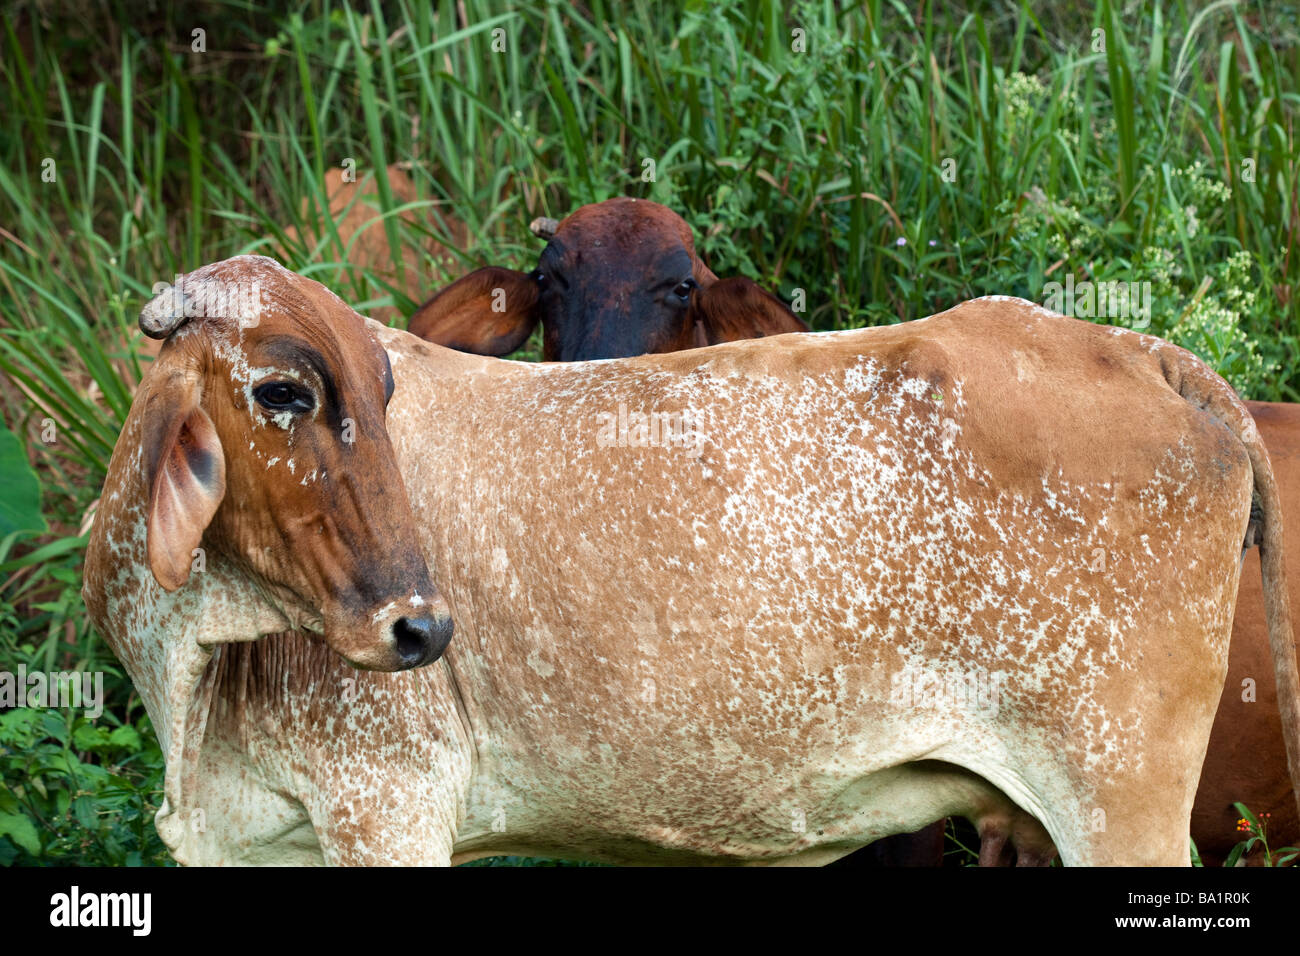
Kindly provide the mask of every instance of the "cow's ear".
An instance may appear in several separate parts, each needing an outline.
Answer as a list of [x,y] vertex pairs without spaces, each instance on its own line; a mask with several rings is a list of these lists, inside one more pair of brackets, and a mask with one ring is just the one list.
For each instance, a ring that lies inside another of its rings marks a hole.
[[531,274],[498,267],[483,267],[465,276],[448,286],[417,310],[409,322],[408,331],[430,342],[463,351],[492,356],[504,356],[522,346],[538,322],[538,282]]
[[699,291],[692,297],[692,319],[699,323],[709,344],[795,332],[808,332],[808,328],[784,303],[749,279],[742,277],[722,279]]
[[149,509],[147,527],[147,553],[149,566],[157,582],[168,591],[174,591],[187,581],[196,550],[225,493],[225,462],[223,450],[212,421],[198,403],[200,389],[197,376],[188,371],[175,370],[148,396],[143,437],[143,451],[149,490]]

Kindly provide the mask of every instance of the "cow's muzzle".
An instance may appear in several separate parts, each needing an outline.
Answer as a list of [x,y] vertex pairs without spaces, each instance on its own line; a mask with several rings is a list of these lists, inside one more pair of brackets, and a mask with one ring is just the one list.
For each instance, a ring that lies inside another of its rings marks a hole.
[[[335,615],[325,614],[324,638],[331,648],[358,669],[390,672],[406,670],[432,663],[444,653],[452,637],[454,628],[447,602],[440,596],[427,600],[416,593],[411,600],[391,601],[374,613],[340,609]],[[433,588],[427,585],[422,591],[427,595]]]
[[408,616],[397,619],[392,626],[393,646],[405,668],[414,668],[434,662],[443,654],[451,639],[455,626],[448,614],[427,614],[418,617]]

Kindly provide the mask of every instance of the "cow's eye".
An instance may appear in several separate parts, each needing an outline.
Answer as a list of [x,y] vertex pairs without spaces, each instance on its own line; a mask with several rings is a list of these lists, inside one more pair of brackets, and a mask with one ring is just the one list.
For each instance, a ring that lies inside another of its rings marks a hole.
[[688,300],[692,291],[698,286],[694,279],[686,279],[677,285],[673,290],[672,295],[684,302]]
[[270,382],[258,386],[254,391],[254,399],[264,408],[277,413],[287,411],[297,413],[310,411],[314,406],[314,397],[310,391],[296,383],[286,382]]

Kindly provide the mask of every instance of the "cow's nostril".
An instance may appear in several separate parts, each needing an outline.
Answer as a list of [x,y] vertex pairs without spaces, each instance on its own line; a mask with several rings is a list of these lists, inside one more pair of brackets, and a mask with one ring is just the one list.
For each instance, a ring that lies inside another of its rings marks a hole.
[[429,616],[399,618],[393,625],[394,646],[399,656],[407,667],[414,667],[436,661],[449,643],[454,628],[450,617],[434,618]]

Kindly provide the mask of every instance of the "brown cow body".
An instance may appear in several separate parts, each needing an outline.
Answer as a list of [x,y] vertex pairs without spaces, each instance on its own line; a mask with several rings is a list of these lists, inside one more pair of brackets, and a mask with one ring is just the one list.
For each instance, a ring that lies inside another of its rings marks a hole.
[[[205,827],[159,826],[181,862],[451,862],[503,852],[626,862],[827,862],[876,839],[955,814],[1006,828],[1015,853],[1039,863],[1057,848],[1066,864],[1185,864],[1191,802],[1220,690],[1252,489],[1263,497],[1273,633],[1286,625],[1275,489],[1251,421],[1226,385],[1186,352],[1148,337],[1064,319],[1023,301],[992,297],[907,325],[596,363],[530,366],[456,353],[371,324],[398,381],[386,420],[431,570],[456,622],[457,638],[436,666],[399,674],[353,673],[319,641],[293,634],[215,647],[186,628],[135,630],[125,602],[153,599],[139,544],[128,538],[116,554],[126,576],[96,581],[113,595],[91,606],[155,713],[189,715],[185,747],[168,750],[169,812],[175,822],[205,810]],[[645,412],[690,418],[692,441],[647,443]],[[189,646],[189,685],[141,679],[150,662]],[[985,695],[930,695],[932,688],[983,680]],[[1295,661],[1281,673],[1289,720],[1295,721]]]
[[[1300,845],[1296,801],[1288,773],[1260,574],[1260,552],[1251,548],[1245,556],[1230,649],[1228,673],[1216,717],[1192,817],[1192,836],[1206,865],[1221,863],[1235,845],[1246,837],[1235,828],[1240,815],[1231,804],[1239,801],[1257,814],[1270,813],[1268,835],[1271,848]],[[1246,402],[1271,458],[1280,493],[1284,515],[1291,528],[1300,528],[1300,407],[1294,404]],[[1287,566],[1300,569],[1300,533],[1292,531],[1286,539]],[[1292,605],[1300,599],[1300,578],[1292,578]]]
[[[400,265],[395,261],[380,208],[381,195],[375,171],[364,172],[359,179],[345,180],[341,169],[331,169],[325,174],[324,190],[329,208],[317,212],[305,201],[302,215],[308,224],[301,237],[293,226],[284,230],[290,246],[302,241],[317,252],[303,260],[336,259],[352,268],[366,271],[380,283],[405,294],[411,301],[420,301],[426,290],[430,263],[445,272],[457,267],[457,260],[448,247],[431,237],[402,245]],[[441,210],[407,209],[393,214],[415,231],[429,231],[432,226],[449,236],[453,245],[463,247],[466,234],[465,225]],[[401,206],[417,203],[419,197],[415,182],[398,165],[391,165],[384,171],[394,203]],[[395,306],[381,306],[368,311],[369,316],[386,324],[404,313]]]

